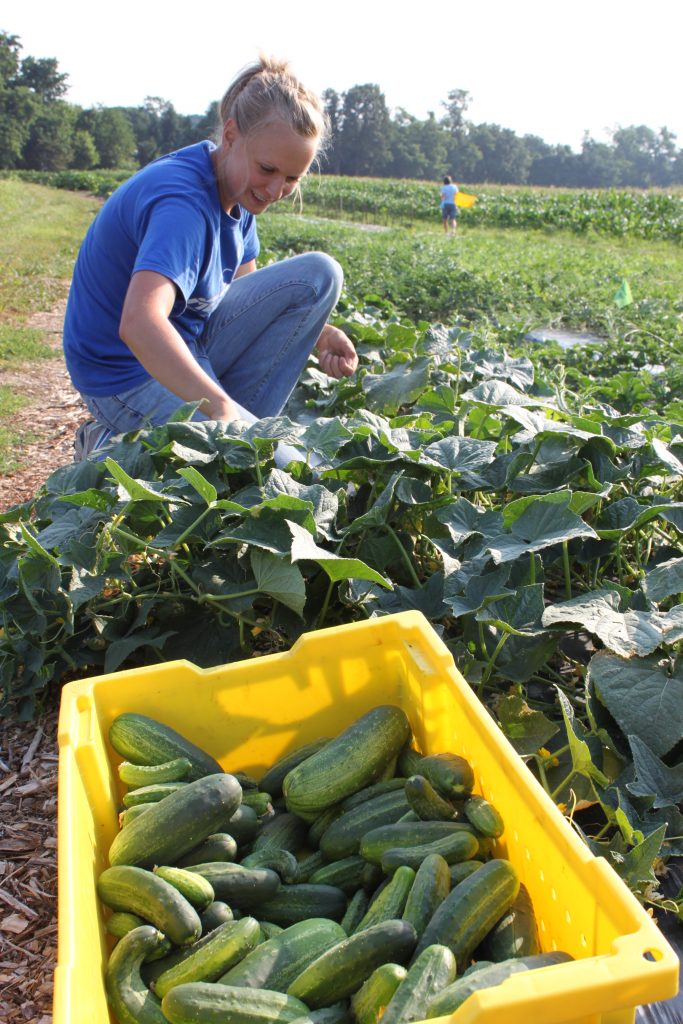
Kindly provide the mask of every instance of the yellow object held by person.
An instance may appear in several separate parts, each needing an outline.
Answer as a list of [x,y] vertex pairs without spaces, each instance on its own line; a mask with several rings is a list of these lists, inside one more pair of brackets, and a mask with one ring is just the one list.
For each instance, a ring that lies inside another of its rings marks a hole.
[[465,208],[471,208],[475,203],[477,199],[477,196],[459,191],[455,196],[455,203],[458,207]]

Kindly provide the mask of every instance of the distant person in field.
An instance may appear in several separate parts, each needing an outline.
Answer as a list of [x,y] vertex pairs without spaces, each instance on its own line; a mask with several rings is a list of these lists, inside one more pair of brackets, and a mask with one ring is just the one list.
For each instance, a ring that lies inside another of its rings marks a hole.
[[450,175],[445,175],[440,191],[442,224],[446,233],[451,232],[455,232],[457,221],[457,210],[455,202],[455,196],[459,190],[457,185],[453,183]]
[[237,76],[221,100],[221,139],[201,142],[162,157],[143,168],[111,194],[87,232],[76,262],[64,323],[64,351],[69,374],[94,419],[80,428],[76,441],[77,459],[106,444],[110,437],[144,426],[166,423],[182,403],[199,402],[196,419],[249,421],[281,413],[313,349],[323,372],[337,378],[354,374],[358,360],[353,344],[344,333],[327,322],[342,288],[342,268],[322,251],[305,253],[256,270],[260,247],[255,218],[275,202],[295,191],[325,142],[328,125],[318,97],[303,86],[286,63],[262,57]]

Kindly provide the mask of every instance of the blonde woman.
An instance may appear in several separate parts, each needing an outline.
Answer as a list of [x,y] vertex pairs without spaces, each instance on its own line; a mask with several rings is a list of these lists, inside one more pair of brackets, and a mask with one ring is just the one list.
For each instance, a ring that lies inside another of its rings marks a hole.
[[77,458],[102,445],[112,436],[144,425],[166,423],[183,402],[199,402],[198,417],[227,421],[279,414],[314,348],[321,369],[333,377],[352,376],[358,364],[354,345],[341,331],[326,323],[342,287],[342,272],[335,260],[320,252],[305,253],[256,270],[259,247],[255,217],[296,189],[326,140],[326,121],[318,98],[303,86],[285,63],[263,58],[238,74],[221,101],[221,135],[217,144],[207,140],[157,159],[129,179],[107,200],[87,233],[76,262],[64,325],[64,349],[68,370],[94,419],[77,437]]

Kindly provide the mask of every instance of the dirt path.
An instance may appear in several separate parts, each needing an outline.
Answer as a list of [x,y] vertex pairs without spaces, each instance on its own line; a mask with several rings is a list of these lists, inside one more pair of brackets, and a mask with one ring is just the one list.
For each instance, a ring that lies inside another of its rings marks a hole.
[[[27,439],[18,446],[16,455],[23,468],[11,474],[0,476],[0,511],[4,511],[33,497],[40,486],[55,469],[71,461],[73,453],[73,439],[76,427],[88,417],[87,411],[71,384],[62,357],[45,360],[20,369],[3,370],[2,383],[29,397],[31,401],[13,415],[12,427]],[[49,312],[36,314],[27,325],[44,331],[45,342],[55,349],[61,349],[61,331],[64,309],[62,305]]]

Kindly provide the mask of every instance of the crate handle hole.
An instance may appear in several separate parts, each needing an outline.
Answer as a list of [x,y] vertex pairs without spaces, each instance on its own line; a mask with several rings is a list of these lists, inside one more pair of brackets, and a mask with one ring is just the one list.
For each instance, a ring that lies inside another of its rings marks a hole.
[[643,959],[652,962],[658,962],[663,958],[663,954],[661,950],[657,949],[646,949],[642,954]]

